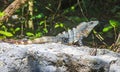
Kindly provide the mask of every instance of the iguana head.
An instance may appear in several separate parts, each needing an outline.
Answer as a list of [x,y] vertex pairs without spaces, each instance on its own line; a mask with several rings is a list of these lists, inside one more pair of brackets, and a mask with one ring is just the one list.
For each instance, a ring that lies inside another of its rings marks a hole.
[[97,21],[92,21],[88,22],[84,22],[78,25],[77,27],[78,31],[82,32],[80,33],[83,34],[84,37],[87,37],[93,29],[99,22]]

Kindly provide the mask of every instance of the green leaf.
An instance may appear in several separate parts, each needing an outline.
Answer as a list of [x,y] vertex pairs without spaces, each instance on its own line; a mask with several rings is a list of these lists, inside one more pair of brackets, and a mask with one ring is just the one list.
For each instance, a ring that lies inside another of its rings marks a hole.
[[64,24],[62,23],[60,23],[60,27],[64,27]]
[[103,27],[103,32],[107,32],[113,28],[112,26],[108,26],[104,28]]
[[14,35],[15,33],[15,32],[14,28],[10,28],[10,30]]
[[60,26],[57,22],[55,25],[55,28],[61,27]]
[[4,24],[1,28],[5,31],[7,31],[7,28]]
[[29,36],[34,36],[34,34],[30,32],[27,32],[26,35]]
[[118,27],[118,26],[120,23],[118,21],[114,20],[109,20],[110,25],[114,27]]
[[42,33],[40,32],[38,33],[36,33],[35,36],[38,37],[42,36]]
[[55,26],[55,28],[61,27],[62,29],[64,26],[64,24],[62,23],[56,23]]
[[0,17],[4,16],[4,12],[0,12]]
[[73,12],[75,10],[75,6],[71,6],[70,10],[71,9]]
[[44,21],[40,21],[39,25],[40,23],[40,25],[44,24]]
[[0,31],[0,35],[1,34],[8,37],[12,37],[14,35],[10,32]]
[[45,28],[43,29],[45,33],[49,33],[48,32],[47,28]]
[[18,26],[15,30],[15,32],[19,31],[20,29]]
[[41,18],[45,16],[43,15],[45,14],[41,13],[37,15],[36,18]]

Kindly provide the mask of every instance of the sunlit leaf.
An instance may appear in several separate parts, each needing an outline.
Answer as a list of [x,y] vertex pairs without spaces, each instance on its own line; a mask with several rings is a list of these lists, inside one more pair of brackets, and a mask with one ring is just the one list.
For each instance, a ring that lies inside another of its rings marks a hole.
[[0,35],[1,34],[8,37],[12,37],[14,35],[10,32],[0,31]]
[[20,28],[18,26],[15,30],[15,32],[20,30]]
[[0,12],[0,17],[4,16],[4,12]]
[[45,33],[49,33],[48,32],[47,28],[45,28],[43,29]]
[[45,16],[43,15],[45,14],[41,13],[37,15],[36,18],[41,18]]
[[38,37],[42,36],[42,33],[40,32],[38,33],[36,33],[35,36]]
[[118,24],[120,24],[118,21],[114,20],[109,20],[111,26],[116,27],[118,27]]
[[108,26],[104,28],[103,27],[103,32],[107,32],[113,28],[112,26]]
[[62,23],[60,23],[60,27],[64,27],[64,24]]
[[55,26],[55,28],[62,27],[60,28],[64,27],[64,24],[62,23],[56,23]]
[[40,21],[39,25],[40,23],[40,25],[44,24],[44,21]]
[[37,18],[41,18],[42,16],[40,14],[35,17]]
[[57,22],[55,25],[55,28],[58,28],[60,26]]
[[7,29],[5,25],[4,24],[1,28],[5,30],[6,32]]
[[75,10],[75,7],[73,6],[72,5],[71,10]]
[[34,36],[34,34],[30,32],[27,32],[26,35],[29,36]]

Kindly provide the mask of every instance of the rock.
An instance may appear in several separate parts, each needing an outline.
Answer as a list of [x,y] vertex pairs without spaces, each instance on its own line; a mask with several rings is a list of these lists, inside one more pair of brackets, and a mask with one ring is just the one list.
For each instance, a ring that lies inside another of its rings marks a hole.
[[97,49],[97,52],[95,56],[90,55],[94,48],[91,48],[84,46],[79,47],[75,46],[69,46],[57,43],[53,43],[37,44],[19,45],[12,44],[6,43],[0,43],[0,71],[3,72],[120,72],[120,54],[118,53],[113,52],[106,49]]

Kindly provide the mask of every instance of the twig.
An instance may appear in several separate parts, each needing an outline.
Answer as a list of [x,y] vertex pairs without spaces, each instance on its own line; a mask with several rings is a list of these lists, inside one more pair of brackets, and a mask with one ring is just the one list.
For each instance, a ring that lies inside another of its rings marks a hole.
[[79,0],[77,0],[77,2],[80,8],[82,15],[86,18],[87,22],[88,20],[84,13]]

